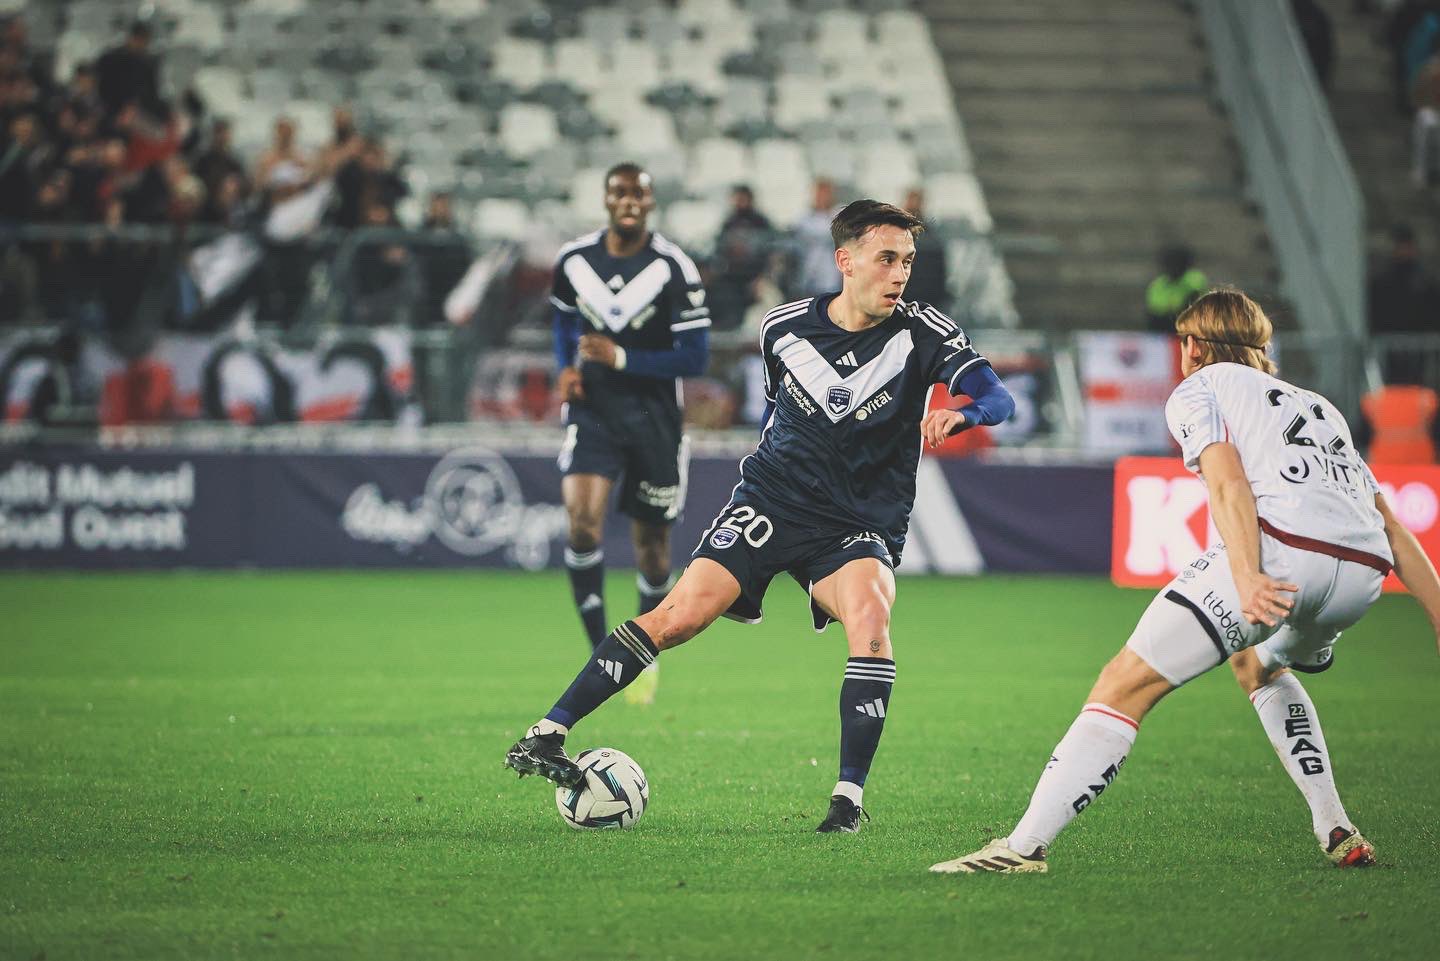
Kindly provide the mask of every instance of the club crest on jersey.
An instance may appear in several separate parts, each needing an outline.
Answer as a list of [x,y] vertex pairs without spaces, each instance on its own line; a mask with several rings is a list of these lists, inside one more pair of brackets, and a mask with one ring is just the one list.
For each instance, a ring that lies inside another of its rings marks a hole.
[[710,542],[712,546],[718,549],[725,549],[733,545],[736,541],[738,536],[736,531],[727,527],[721,527],[712,534],[710,538]]
[[842,415],[849,411],[853,398],[850,388],[843,386],[831,386],[827,392],[826,403],[829,410],[837,416]]

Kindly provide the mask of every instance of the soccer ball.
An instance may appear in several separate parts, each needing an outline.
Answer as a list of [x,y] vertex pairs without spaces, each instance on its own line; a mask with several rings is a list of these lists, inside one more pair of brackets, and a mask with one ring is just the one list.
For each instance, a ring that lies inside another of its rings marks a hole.
[[574,759],[585,775],[584,783],[574,788],[558,787],[556,793],[557,808],[567,824],[576,829],[630,828],[639,820],[648,803],[648,783],[642,770],[629,756],[615,749],[597,748],[583,751]]

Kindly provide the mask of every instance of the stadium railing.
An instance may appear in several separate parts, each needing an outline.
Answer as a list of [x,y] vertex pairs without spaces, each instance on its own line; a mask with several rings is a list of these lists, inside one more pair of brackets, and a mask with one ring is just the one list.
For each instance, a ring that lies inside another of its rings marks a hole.
[[[1283,294],[1296,308],[1307,333],[1317,336],[1349,338],[1353,351],[1365,329],[1364,201],[1286,0],[1200,0],[1195,5],[1204,28],[1220,94],[1231,115],[1251,186],[1262,208],[1281,269]],[[1356,407],[1360,383],[1350,371],[1332,367],[1323,372],[1337,377],[1314,385],[1347,410]]]

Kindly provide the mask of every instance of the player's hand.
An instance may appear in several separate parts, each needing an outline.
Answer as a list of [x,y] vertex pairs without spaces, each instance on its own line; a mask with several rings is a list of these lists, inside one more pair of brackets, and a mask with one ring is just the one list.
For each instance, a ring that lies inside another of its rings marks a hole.
[[921,428],[924,443],[931,448],[938,448],[946,438],[967,428],[968,422],[959,411],[947,409],[937,409],[927,413],[922,421]]
[[1250,624],[1264,623],[1268,626],[1274,626],[1285,619],[1293,607],[1293,600],[1285,594],[1299,591],[1299,584],[1280,581],[1262,573],[1257,572],[1246,576],[1237,576],[1236,580],[1243,618]]
[[590,333],[582,335],[579,341],[578,354],[581,360],[594,362],[613,368],[616,363],[616,349],[614,341],[603,335]]
[[556,382],[556,390],[562,402],[584,401],[583,381],[579,370],[574,367],[566,367],[559,372]]

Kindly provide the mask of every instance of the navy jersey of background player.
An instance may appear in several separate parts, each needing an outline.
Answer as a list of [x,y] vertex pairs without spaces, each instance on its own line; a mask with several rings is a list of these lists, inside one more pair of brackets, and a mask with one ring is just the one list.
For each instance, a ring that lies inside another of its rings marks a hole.
[[607,252],[604,228],[572,241],[561,248],[553,274],[551,301],[555,308],[574,322],[556,339],[561,367],[573,363],[580,334],[590,332],[607,335],[627,353],[626,370],[615,370],[593,362],[580,365],[587,406],[603,414],[608,404],[634,402],[672,412],[678,421],[680,404],[679,377],[666,375],[684,366],[677,355],[689,350],[707,351],[710,316],[698,268],[678,246],[653,231],[646,245],[636,254],[617,258]]
[[915,481],[922,444],[920,430],[932,384],[943,383],[954,393],[962,376],[988,363],[954,322],[926,303],[901,301],[887,320],[857,333],[845,330],[830,320],[826,310],[835,293],[782,305],[766,315],[761,336],[768,399],[775,406],[756,451],[743,461],[737,500],[756,498],[775,514],[796,523],[872,531],[882,536],[898,564],[915,495]]

